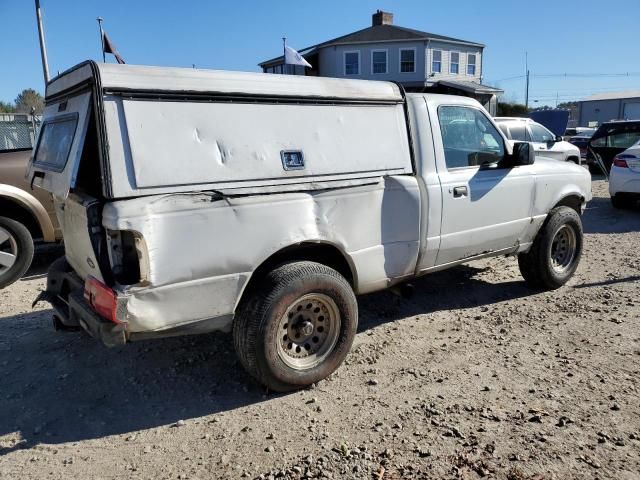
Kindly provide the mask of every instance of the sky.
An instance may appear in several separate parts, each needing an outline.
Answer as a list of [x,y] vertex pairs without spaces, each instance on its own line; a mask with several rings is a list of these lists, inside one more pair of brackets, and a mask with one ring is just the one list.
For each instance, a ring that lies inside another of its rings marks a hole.
[[[640,63],[638,59],[637,23],[640,16],[640,0],[610,0],[604,3],[591,0],[569,1],[458,0],[454,3],[419,0],[323,0],[221,1],[193,0],[41,0],[51,75],[87,59],[102,60],[96,17],[103,16],[105,29],[127,63],[236,70],[259,71],[256,63],[281,54],[283,35],[290,46],[299,49],[370,26],[372,13],[379,9],[394,12],[394,24],[486,44],[483,82],[505,89],[504,100],[524,102],[525,51],[531,75],[530,104],[534,106],[584,98],[595,93],[640,89]],[[0,101],[12,101],[25,88],[44,89],[33,0],[0,0]]]

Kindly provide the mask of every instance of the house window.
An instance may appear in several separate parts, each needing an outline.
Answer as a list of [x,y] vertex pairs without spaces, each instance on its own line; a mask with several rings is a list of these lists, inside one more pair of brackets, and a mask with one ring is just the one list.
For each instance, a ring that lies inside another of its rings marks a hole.
[[382,74],[387,73],[387,50],[372,50],[372,74]]
[[344,52],[344,71],[345,75],[360,75],[360,51],[354,51],[352,52]]
[[432,53],[432,72],[435,73],[441,73],[442,69],[442,51],[440,50],[433,50]]
[[469,75],[476,75],[476,54],[468,54],[467,73]]
[[450,55],[450,73],[453,74],[458,74],[459,72],[459,63],[460,53],[458,52],[451,52]]
[[400,49],[400,73],[415,73],[415,57],[416,53],[415,49]]

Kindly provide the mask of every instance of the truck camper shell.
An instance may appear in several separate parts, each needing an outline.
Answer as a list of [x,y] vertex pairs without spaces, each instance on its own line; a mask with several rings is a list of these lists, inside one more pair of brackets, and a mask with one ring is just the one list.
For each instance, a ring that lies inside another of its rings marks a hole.
[[[411,174],[413,170],[403,90],[394,83],[177,68],[105,64],[85,62],[61,74],[48,84],[44,131],[68,127],[71,144],[52,160],[36,153],[32,173],[34,182],[63,198],[76,188],[82,188],[93,196],[114,199],[166,193],[213,190],[229,195],[311,190],[378,182],[385,175]],[[100,185],[86,188],[92,177],[101,177]]]

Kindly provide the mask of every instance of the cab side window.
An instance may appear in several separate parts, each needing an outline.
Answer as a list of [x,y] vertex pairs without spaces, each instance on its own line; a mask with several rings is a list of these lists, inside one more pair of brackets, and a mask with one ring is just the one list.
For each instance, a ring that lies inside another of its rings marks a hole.
[[442,106],[438,108],[438,113],[445,155],[445,161],[448,169],[471,167],[498,162],[504,157],[504,145],[503,138],[498,131],[482,112],[474,108],[462,106]]

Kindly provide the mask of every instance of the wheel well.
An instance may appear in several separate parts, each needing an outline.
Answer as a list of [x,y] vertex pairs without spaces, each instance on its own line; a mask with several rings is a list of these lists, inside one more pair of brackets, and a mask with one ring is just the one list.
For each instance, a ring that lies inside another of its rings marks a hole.
[[305,242],[285,248],[273,254],[260,265],[253,273],[241,297],[243,297],[254,288],[258,281],[268,273],[282,264],[297,261],[311,261],[319,263],[334,269],[342,275],[353,287],[355,283],[355,279],[352,269],[343,252],[333,245],[324,243],[314,242]]
[[579,160],[580,161],[578,156],[570,155],[567,159],[568,161],[572,161],[579,164]]
[[566,197],[565,197],[556,204],[554,208],[561,206],[565,206],[569,207],[573,209],[581,216],[582,210],[582,205],[584,201],[583,197],[575,195],[571,195]]
[[42,238],[43,234],[36,218],[29,210],[13,200],[5,197],[0,197],[0,216],[12,219],[24,225],[29,231],[34,239]]

